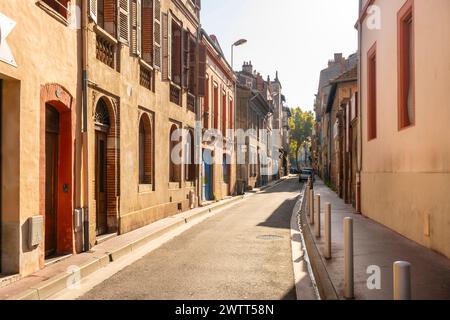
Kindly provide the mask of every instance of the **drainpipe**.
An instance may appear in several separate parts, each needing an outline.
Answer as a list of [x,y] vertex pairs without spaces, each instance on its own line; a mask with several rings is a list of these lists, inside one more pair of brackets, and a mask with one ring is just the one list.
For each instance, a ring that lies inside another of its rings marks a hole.
[[[356,213],[362,213],[361,202],[361,178],[363,158],[362,155],[363,146],[363,142],[362,117],[362,79],[361,77],[362,73],[361,69],[362,65],[362,25],[363,21],[359,20],[358,25],[358,113],[359,117],[358,122],[359,131],[358,138],[359,142],[358,159],[358,164],[356,182]],[[359,13],[361,16],[362,6],[362,0],[359,0]]]
[[90,229],[89,216],[89,182],[88,159],[88,107],[87,105],[88,101],[87,97],[88,83],[88,4],[87,0],[82,0],[82,45],[82,134],[82,190],[82,202],[84,217],[83,237],[84,247],[84,251],[90,251],[90,246],[89,227]]
[[[200,22],[197,29],[196,46],[196,57],[197,75],[195,78],[196,84],[195,89],[196,87],[196,128],[195,132],[202,131],[202,126],[200,124],[202,120],[203,110],[201,102],[201,98],[199,96],[199,85],[205,85],[199,83],[199,49],[200,44],[202,36],[202,27]],[[195,160],[197,161],[196,168],[196,173],[197,183],[196,187],[197,197],[197,202],[199,207],[203,205],[202,192],[202,163],[203,159],[202,152],[202,148],[201,148],[203,140],[202,134],[200,134],[200,141],[197,141],[198,144],[195,149],[197,153]],[[194,139],[194,144],[197,137],[199,133],[196,133]]]

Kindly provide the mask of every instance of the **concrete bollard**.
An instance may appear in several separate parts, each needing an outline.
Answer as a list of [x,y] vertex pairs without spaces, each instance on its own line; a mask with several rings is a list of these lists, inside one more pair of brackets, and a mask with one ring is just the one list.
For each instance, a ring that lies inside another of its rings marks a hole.
[[324,252],[323,254],[325,259],[330,259],[332,258],[331,245],[331,205],[332,204],[328,203],[325,206],[325,234],[325,239]]
[[353,243],[353,219],[348,217],[344,219],[344,297],[347,299],[354,299],[354,265],[353,248],[354,250]]
[[317,238],[320,238],[321,236],[321,197],[319,193],[317,196],[316,194],[315,219],[315,234]]
[[394,263],[393,277],[394,295],[394,300],[411,300],[412,297],[411,292],[411,264],[407,262],[403,261],[399,261]]
[[314,190],[310,190],[309,207],[309,220],[311,225],[314,225]]

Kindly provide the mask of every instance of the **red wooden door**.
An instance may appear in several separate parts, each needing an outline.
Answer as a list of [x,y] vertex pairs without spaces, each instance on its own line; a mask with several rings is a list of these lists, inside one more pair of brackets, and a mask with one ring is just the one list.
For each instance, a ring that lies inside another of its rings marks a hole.
[[57,250],[57,207],[58,173],[59,151],[59,114],[57,110],[50,106],[47,106],[46,111],[46,121],[45,162],[46,166],[45,185],[45,256],[47,257],[55,254]]
[[107,183],[106,176],[107,163],[106,158],[106,134],[102,132],[97,131],[96,134],[96,207],[97,235],[101,235],[107,233],[107,192],[106,187]]

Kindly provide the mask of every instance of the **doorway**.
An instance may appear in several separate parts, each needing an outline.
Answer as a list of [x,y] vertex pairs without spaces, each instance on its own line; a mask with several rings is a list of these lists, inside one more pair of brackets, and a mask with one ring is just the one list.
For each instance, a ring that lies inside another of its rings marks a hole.
[[204,150],[203,153],[203,171],[202,188],[203,200],[206,201],[210,201],[214,200],[213,197],[213,192],[212,188],[213,180],[212,160],[211,151],[209,150]]
[[46,122],[45,145],[45,258],[55,255],[57,250],[57,222],[58,182],[59,149],[60,131],[60,118],[59,113],[55,108],[48,104],[46,106]]
[[115,172],[110,170],[114,164],[112,163],[108,163],[108,139],[111,128],[111,120],[108,109],[107,103],[103,97],[97,102],[95,117],[95,193],[96,215],[96,235],[99,236],[105,235],[113,231],[108,220],[108,198],[114,194],[114,189],[110,189],[114,185],[114,181],[110,175],[110,174]]
[[96,159],[95,163],[96,171],[96,230],[97,236],[105,234],[108,232],[107,221],[107,194],[106,183],[107,185],[106,176],[107,164],[106,153],[106,149],[107,137],[105,132],[100,131],[96,131],[96,137],[95,141],[96,149]]

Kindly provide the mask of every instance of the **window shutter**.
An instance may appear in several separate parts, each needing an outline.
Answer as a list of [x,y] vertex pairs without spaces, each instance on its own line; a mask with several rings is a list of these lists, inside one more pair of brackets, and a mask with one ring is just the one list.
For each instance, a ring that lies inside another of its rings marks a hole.
[[197,54],[196,41],[194,37],[190,35],[189,40],[190,44],[189,53],[188,51],[189,61],[189,91],[194,94],[196,93],[196,71],[197,69],[196,64]]
[[165,15],[165,12],[162,16],[162,80],[167,81],[171,80],[171,72],[172,74],[171,61],[172,39],[171,35],[172,31],[171,25],[172,25],[170,13]]
[[137,11],[138,0],[131,0],[131,40],[130,42],[131,52],[134,56],[138,54],[137,35],[137,15],[138,15]]
[[137,0],[137,53],[140,57],[142,53],[142,0]]
[[182,85],[185,89],[189,87],[189,57],[190,47],[189,49],[190,42],[189,31],[185,30],[183,30],[182,35],[183,35],[182,44],[182,50],[183,54],[182,59]]
[[97,0],[89,0],[89,13],[92,20],[96,23],[97,23],[98,4]]
[[107,32],[115,37],[116,36],[117,28],[116,21],[117,13],[117,0],[103,0],[103,4],[104,26],[102,26]]
[[160,0],[151,0],[155,2],[153,2],[153,15],[154,19],[153,23],[154,39],[153,53],[154,65],[157,68],[161,68],[162,64],[162,60],[161,56],[162,52],[161,46],[162,48],[161,33],[162,28],[161,25],[161,4]]
[[154,23],[153,12],[153,0],[143,0],[142,5],[142,54],[144,61],[152,65],[153,63],[153,36],[154,32],[153,27]]
[[129,0],[119,0],[118,20],[119,20],[118,26],[119,30],[118,31],[119,41],[123,42],[128,44],[129,42]]
[[[198,76],[198,84],[202,84],[206,82],[206,63],[207,57],[206,46],[202,43],[200,43],[199,48],[199,55]],[[200,85],[198,87],[198,96],[203,97],[205,97],[206,93],[206,86]]]

